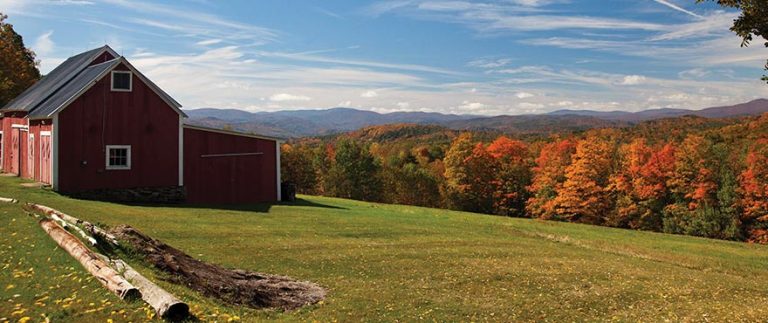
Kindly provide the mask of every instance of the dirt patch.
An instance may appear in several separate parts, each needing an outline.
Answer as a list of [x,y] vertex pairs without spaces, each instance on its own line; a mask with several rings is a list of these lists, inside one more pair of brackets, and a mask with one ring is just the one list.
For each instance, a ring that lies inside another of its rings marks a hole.
[[297,281],[288,277],[246,271],[238,269],[227,269],[197,260],[179,250],[143,234],[130,226],[118,226],[110,231],[119,239],[128,243],[133,249],[139,253],[150,263],[157,268],[169,274],[169,280],[175,283],[183,284],[207,296],[219,299],[229,304],[249,306],[255,308],[279,308],[290,310],[306,305],[316,303],[324,298],[326,292],[322,287],[310,282]]

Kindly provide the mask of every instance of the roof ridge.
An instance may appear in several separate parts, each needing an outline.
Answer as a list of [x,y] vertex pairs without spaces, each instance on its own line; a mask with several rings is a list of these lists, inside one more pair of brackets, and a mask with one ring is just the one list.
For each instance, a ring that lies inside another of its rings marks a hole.
[[25,111],[30,113],[42,105],[75,78],[88,68],[91,63],[98,57],[104,53],[107,52],[116,57],[122,57],[115,52],[111,47],[106,45],[89,50],[70,57],[57,67],[4,106],[0,110],[11,111]]

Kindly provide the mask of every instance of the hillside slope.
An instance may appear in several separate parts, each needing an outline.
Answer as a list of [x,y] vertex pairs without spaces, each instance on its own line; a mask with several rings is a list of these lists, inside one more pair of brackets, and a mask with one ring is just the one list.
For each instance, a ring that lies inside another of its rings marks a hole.
[[[235,308],[202,298],[199,294],[158,279],[159,283],[190,302],[194,312],[203,320],[223,320],[236,316],[246,321],[280,320],[291,321],[418,321],[599,321],[603,320],[740,321],[760,321],[768,315],[768,291],[763,287],[768,275],[768,247],[695,238],[570,224],[488,216],[468,213],[306,196],[294,203],[226,208],[182,206],[135,206],[69,199],[47,190],[21,187],[18,178],[0,177],[0,195],[46,204],[82,218],[108,225],[129,224],[196,257],[228,267],[282,274],[319,283],[331,290],[325,303],[293,312],[264,311]],[[76,277],[85,277],[83,270],[72,263],[40,233],[34,220],[24,215],[19,207],[4,206],[0,232],[1,262],[11,267],[0,274],[0,286],[12,285],[24,295],[11,302],[13,292],[0,295],[0,313],[9,313],[16,302],[24,302],[25,316],[38,317],[43,311],[50,317],[85,320],[105,318],[121,301],[105,293],[92,281],[75,298],[104,299],[112,305],[94,312],[64,310],[53,298],[44,300],[46,308],[31,303],[60,278],[45,273],[52,265],[71,266]],[[38,268],[36,279],[14,279],[10,272],[26,271],[28,266]],[[18,244],[11,232],[21,232],[30,239]],[[134,262],[142,271],[159,279],[158,273]],[[129,306],[128,318],[135,318],[137,307]]]

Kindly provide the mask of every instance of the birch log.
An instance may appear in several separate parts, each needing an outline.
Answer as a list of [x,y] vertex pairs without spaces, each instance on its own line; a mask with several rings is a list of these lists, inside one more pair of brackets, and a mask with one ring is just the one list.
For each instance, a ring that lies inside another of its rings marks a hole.
[[159,317],[165,318],[171,320],[180,320],[189,316],[189,306],[143,276],[123,261],[118,259],[113,259],[111,262],[115,269],[120,272],[141,291],[142,299],[154,309]]
[[26,203],[29,207],[50,216],[55,215],[61,219],[74,225],[81,225],[89,231],[92,235],[97,236],[116,246],[118,245],[117,239],[111,234],[96,226],[89,222],[85,221],[52,208],[42,205],[30,203]]
[[81,241],[57,224],[54,220],[48,219],[43,219],[38,222],[44,230],[60,247],[66,251],[83,265],[87,271],[93,275],[102,285],[122,299],[132,299],[141,297],[140,291],[121,276],[105,262],[85,246]]
[[10,198],[0,197],[0,202],[7,203],[17,203],[18,201],[18,200]]

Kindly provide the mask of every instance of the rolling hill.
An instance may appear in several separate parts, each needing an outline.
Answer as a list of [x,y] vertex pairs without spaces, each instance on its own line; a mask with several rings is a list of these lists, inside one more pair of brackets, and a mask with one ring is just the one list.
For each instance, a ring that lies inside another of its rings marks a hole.
[[[190,304],[193,313],[202,321],[465,321],[642,321],[651,318],[660,321],[762,321],[768,313],[764,283],[768,277],[768,250],[766,246],[592,226],[483,215],[426,208],[371,203],[302,195],[297,202],[233,207],[174,205],[129,205],[71,199],[48,190],[21,186],[21,179],[0,176],[0,190],[3,196],[44,204],[95,223],[112,226],[126,223],[199,259],[226,267],[281,274],[318,283],[330,290],[325,302],[295,311],[256,310],[214,301],[184,286],[170,283],[162,274],[136,259],[129,259],[130,264]],[[153,319],[151,310],[135,302],[124,302],[106,291],[81,266],[55,244],[17,204],[0,204],[0,261],[5,267],[0,273],[0,316],[16,322],[24,316],[55,321],[144,321]]]
[[768,99],[759,99],[745,103],[729,106],[707,108],[701,110],[667,109],[646,110],[638,112],[575,110],[559,110],[547,114],[529,115],[506,115],[486,117],[471,115],[461,115],[419,112],[398,112],[382,114],[374,112],[347,108],[337,108],[321,110],[298,110],[250,113],[242,110],[205,108],[186,111],[190,117],[189,123],[214,127],[231,127],[237,130],[287,138],[327,135],[355,130],[368,126],[401,123],[440,125],[456,130],[485,130],[496,131],[512,134],[547,134],[555,132],[570,132],[602,127],[623,127],[645,121],[690,115],[708,118],[727,118],[757,115],[768,112]]

